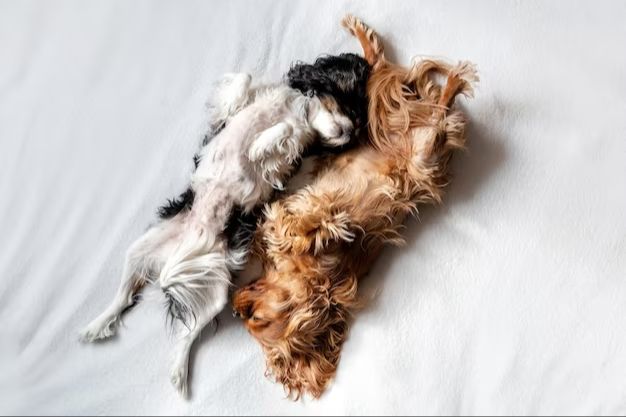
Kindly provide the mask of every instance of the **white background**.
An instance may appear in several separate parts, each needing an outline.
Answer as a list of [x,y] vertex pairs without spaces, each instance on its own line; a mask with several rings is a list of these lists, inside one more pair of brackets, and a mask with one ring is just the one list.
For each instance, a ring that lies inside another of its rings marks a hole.
[[[0,7],[0,413],[312,414],[317,413],[505,414],[516,413],[626,413],[626,5],[620,1],[334,1],[216,2],[132,1],[3,1]],[[249,71],[262,80],[277,81],[295,59],[310,61],[322,53],[359,52],[358,44],[338,26],[346,11],[363,18],[385,38],[389,57],[405,64],[416,54],[473,60],[479,67],[482,80],[475,100],[461,102],[471,120],[468,151],[454,160],[455,178],[443,206],[422,208],[419,220],[407,223],[408,246],[386,250],[362,288],[371,302],[356,318],[333,386],[320,401],[286,401],[281,387],[263,378],[264,364],[260,348],[227,310],[216,333],[208,329],[193,355],[192,401],[179,400],[168,379],[172,340],[165,327],[163,301],[155,290],[127,316],[118,338],[100,345],[79,345],[77,331],[106,306],[117,288],[124,250],[154,219],[155,207],[186,188],[194,154],[207,126],[206,102],[213,82],[225,71]]]

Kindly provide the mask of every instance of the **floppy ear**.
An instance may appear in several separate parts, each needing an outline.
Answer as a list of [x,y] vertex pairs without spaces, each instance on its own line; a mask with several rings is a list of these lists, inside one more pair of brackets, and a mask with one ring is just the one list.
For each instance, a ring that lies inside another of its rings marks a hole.
[[349,53],[343,53],[336,57],[324,57],[320,58],[315,62],[325,66],[324,71],[331,80],[340,88],[342,93],[348,93],[353,92],[358,89],[358,92],[365,94],[366,83],[370,72],[370,66],[365,59],[355,54]]
[[298,90],[304,94],[318,95],[332,91],[331,83],[324,72],[320,71],[320,69],[313,65],[298,62],[291,67],[287,74],[287,82],[290,87]]
[[308,393],[315,398],[320,397],[335,374],[339,361],[342,346],[348,334],[350,309],[356,305],[357,280],[355,276],[351,276],[338,282],[328,290],[322,285],[316,288],[304,307],[292,313],[289,321],[285,339],[275,347],[266,348],[268,363],[268,373],[283,385],[289,397],[298,400],[302,394]]
[[356,54],[345,53],[338,56],[320,56],[312,65],[298,62],[290,68],[287,74],[287,82],[290,87],[297,89],[305,94],[310,92],[316,95],[332,95],[361,94],[365,100],[365,90],[370,68],[367,62]]

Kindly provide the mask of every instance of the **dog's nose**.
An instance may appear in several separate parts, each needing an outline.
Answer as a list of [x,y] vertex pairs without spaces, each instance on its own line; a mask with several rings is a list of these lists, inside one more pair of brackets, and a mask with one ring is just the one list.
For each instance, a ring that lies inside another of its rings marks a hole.
[[232,314],[234,318],[240,318],[241,316],[241,314],[235,309],[233,309]]

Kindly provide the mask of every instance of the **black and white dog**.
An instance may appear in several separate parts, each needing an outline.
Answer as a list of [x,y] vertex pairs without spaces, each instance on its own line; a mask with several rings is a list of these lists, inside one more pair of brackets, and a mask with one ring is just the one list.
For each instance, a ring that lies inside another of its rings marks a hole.
[[159,210],[160,220],[133,243],[127,252],[120,286],[113,301],[106,310],[89,324],[81,333],[82,340],[90,342],[112,336],[123,312],[132,305],[138,291],[147,283],[158,284],[166,295],[170,317],[181,322],[171,376],[172,383],[183,395],[187,394],[188,359],[191,346],[201,331],[226,306],[232,271],[243,268],[248,252],[247,238],[237,226],[238,216],[247,216],[258,206],[268,201],[276,190],[282,190],[306,149],[317,143],[327,147],[342,147],[348,144],[355,130],[367,121],[366,84],[370,69],[365,60],[353,53],[319,58],[312,64],[297,63],[287,74],[287,83],[256,89],[250,89],[251,77],[247,74],[228,74],[215,91],[211,125],[215,135],[205,142],[194,160],[196,167],[187,190]]

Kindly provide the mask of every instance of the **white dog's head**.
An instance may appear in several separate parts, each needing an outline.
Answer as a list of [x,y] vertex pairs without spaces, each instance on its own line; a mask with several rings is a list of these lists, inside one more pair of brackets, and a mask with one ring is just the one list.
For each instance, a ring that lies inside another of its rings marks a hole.
[[322,137],[322,143],[332,147],[340,146],[349,142],[351,137],[358,137],[360,129],[367,123],[367,98],[366,89],[370,68],[369,64],[360,56],[353,54],[342,54],[337,56],[324,56],[317,59],[313,64],[297,63],[290,69],[287,75],[287,82],[290,87],[297,89],[305,94],[317,97],[320,105],[311,113],[311,120],[313,125]]

